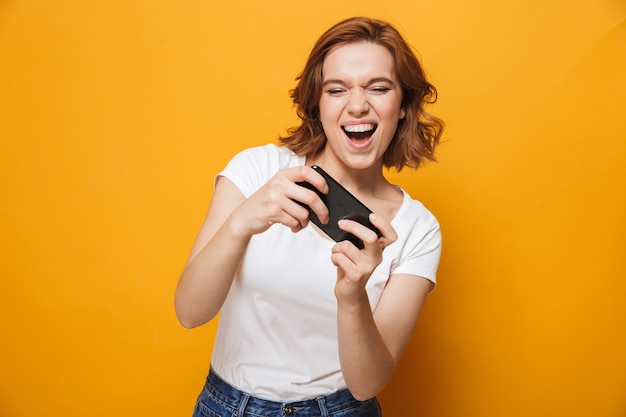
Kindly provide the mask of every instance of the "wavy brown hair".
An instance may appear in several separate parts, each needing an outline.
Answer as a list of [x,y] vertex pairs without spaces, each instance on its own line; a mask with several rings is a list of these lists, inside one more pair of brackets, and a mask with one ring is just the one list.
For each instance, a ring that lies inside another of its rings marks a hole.
[[410,47],[399,32],[388,23],[375,19],[355,17],[343,21],[333,26],[320,37],[312,49],[303,71],[296,79],[297,85],[290,93],[297,110],[297,114],[302,122],[299,126],[289,129],[287,137],[280,137],[280,142],[301,156],[313,157],[320,153],[326,144],[326,137],[319,119],[319,102],[321,97],[323,77],[322,71],[323,63],[327,54],[336,47],[359,42],[371,42],[385,47],[391,54],[395,63],[396,74],[402,90],[402,107],[407,114],[399,123],[395,135],[383,157],[383,166],[394,167],[399,171],[404,167],[417,168],[426,160],[435,161],[435,149],[439,142],[444,126],[443,121],[425,111],[425,106],[437,100],[437,89],[427,81],[422,66]]

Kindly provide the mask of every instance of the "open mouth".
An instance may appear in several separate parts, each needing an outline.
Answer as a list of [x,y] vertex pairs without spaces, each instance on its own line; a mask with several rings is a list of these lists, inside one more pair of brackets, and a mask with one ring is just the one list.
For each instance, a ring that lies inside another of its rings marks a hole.
[[347,125],[342,127],[345,133],[351,140],[356,141],[366,141],[372,136],[378,126],[374,124],[361,124],[357,125]]

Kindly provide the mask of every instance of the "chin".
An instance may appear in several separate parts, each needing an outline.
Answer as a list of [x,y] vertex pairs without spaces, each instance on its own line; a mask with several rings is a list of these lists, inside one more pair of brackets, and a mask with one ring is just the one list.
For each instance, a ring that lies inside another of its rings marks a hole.
[[377,159],[369,157],[364,158],[362,157],[356,157],[352,156],[345,159],[344,162],[345,165],[352,169],[359,170],[364,170],[379,166],[381,162]]

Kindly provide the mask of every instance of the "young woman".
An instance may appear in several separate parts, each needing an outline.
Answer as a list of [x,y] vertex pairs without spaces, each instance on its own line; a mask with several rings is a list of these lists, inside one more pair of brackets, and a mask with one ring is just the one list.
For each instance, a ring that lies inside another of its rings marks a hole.
[[[427,81],[418,60],[400,34],[386,22],[364,18],[350,18],[332,27],[316,42],[292,95],[303,123],[281,139],[281,146],[272,144],[248,149],[235,156],[217,177],[213,199],[177,288],[174,305],[181,324],[189,328],[204,324],[221,312],[208,380],[197,402],[194,416],[381,416],[376,397],[389,380],[409,340],[427,294],[433,289],[440,255],[441,239],[438,222],[425,207],[383,176],[383,167],[417,168],[426,160],[432,160],[444,123],[424,110],[426,104],[436,99],[436,89]],[[339,227],[365,242],[361,250],[349,241],[333,242],[309,221],[309,211],[299,203],[309,206],[323,223],[328,221],[328,209],[316,193],[296,183],[306,181],[325,194],[329,185],[311,166],[320,166],[373,211],[370,220],[383,236],[352,220],[340,220]]]

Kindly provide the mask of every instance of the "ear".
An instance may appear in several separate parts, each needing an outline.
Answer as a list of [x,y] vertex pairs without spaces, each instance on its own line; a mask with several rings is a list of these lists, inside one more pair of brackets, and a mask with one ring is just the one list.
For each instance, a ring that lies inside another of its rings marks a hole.
[[400,120],[404,119],[404,118],[406,114],[406,112],[404,108],[402,107],[400,111],[400,115],[398,120]]

